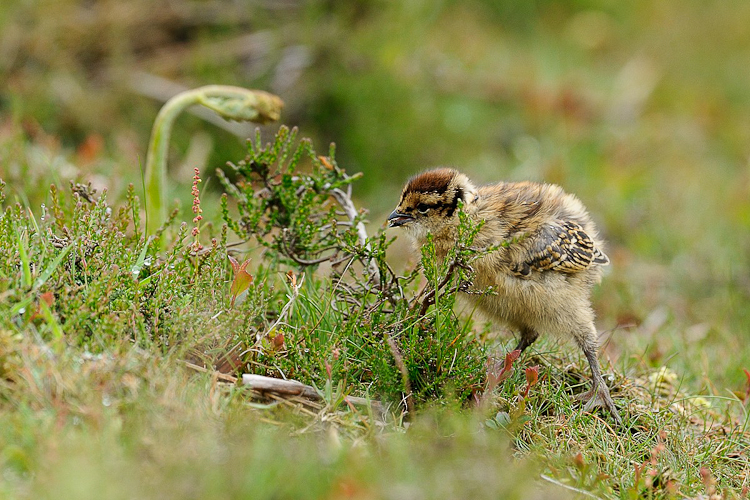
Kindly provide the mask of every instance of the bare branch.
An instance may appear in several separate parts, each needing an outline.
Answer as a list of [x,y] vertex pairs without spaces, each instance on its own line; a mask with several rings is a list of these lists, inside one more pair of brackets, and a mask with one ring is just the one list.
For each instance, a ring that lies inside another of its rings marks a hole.
[[401,373],[404,387],[405,398],[408,414],[411,416],[415,415],[415,406],[408,371],[403,360],[403,357],[397,345],[388,331],[384,331],[383,334],[385,339],[388,344],[397,367]]
[[[362,221],[355,222],[358,216],[357,211],[349,195],[343,191],[337,188],[331,190],[332,195],[346,213],[351,222],[356,224],[357,233],[360,244],[368,250],[371,248],[368,242],[368,237],[366,229]],[[367,265],[371,275],[375,277],[376,282],[379,283],[381,278],[380,275],[379,270],[374,260],[370,260]]]

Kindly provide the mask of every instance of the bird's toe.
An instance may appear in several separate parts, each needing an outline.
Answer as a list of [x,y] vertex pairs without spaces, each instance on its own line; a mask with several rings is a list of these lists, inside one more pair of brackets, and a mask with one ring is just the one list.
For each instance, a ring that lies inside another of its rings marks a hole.
[[585,401],[584,411],[588,412],[592,412],[595,408],[600,407],[609,411],[619,425],[622,425],[622,420],[606,386],[600,386],[578,395],[574,396],[576,400]]

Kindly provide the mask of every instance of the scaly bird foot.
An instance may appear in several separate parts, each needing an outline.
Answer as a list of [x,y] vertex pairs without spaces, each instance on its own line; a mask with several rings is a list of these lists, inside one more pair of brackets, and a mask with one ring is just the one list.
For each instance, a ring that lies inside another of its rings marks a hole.
[[593,411],[594,408],[601,407],[609,411],[620,426],[623,425],[621,418],[618,411],[613,402],[608,389],[605,385],[595,385],[595,387],[584,393],[574,396],[575,399],[581,401],[585,401],[584,411],[589,412]]

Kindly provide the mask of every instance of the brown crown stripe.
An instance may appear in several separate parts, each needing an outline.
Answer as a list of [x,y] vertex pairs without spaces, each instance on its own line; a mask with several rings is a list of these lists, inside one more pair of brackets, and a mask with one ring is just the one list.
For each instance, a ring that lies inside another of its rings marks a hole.
[[456,170],[448,169],[438,169],[422,173],[415,176],[410,179],[407,185],[406,192],[434,192],[440,194],[444,193],[447,189],[450,183],[457,174]]

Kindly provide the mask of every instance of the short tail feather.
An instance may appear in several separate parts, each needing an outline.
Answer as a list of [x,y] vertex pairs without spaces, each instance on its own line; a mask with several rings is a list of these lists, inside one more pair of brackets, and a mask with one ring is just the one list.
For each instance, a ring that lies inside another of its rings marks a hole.
[[610,261],[607,255],[606,255],[598,249],[595,249],[594,254],[594,258],[592,262],[596,264],[605,265],[609,265]]

